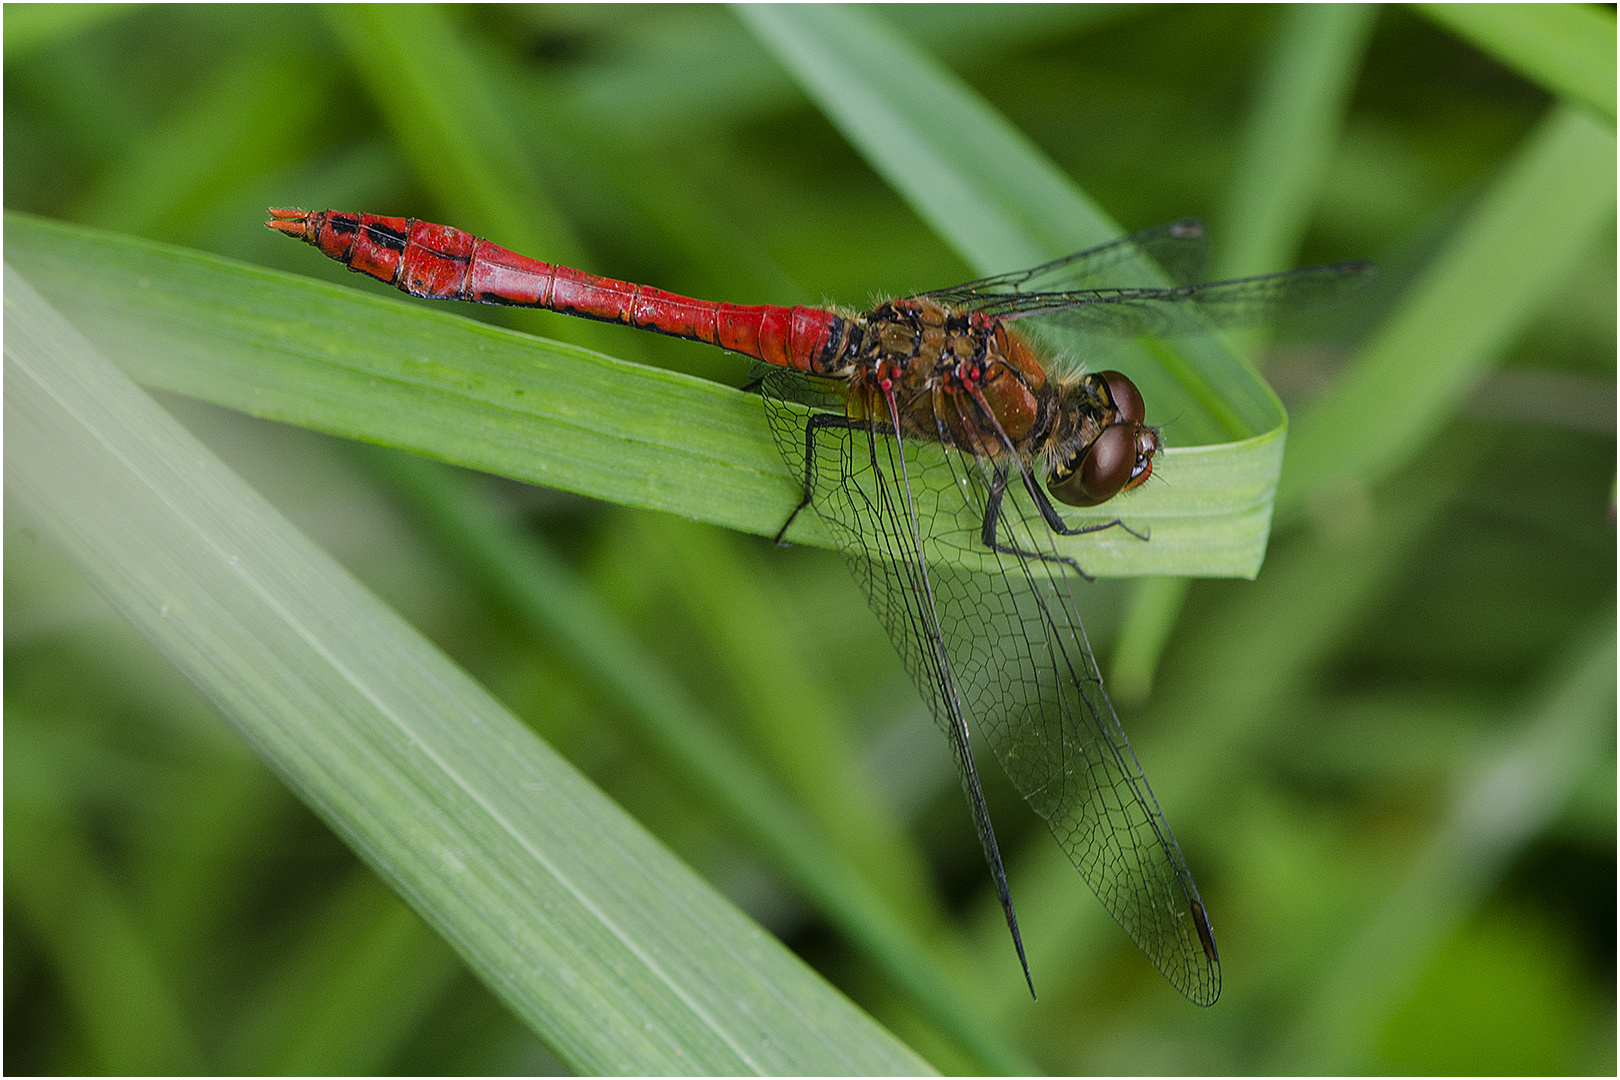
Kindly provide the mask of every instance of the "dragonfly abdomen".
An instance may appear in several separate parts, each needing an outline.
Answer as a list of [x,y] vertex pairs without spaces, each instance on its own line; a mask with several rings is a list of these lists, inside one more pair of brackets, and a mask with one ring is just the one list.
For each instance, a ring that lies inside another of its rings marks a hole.
[[313,212],[272,208],[269,227],[304,240],[351,269],[394,285],[412,296],[544,309],[595,320],[612,322],[723,347],[774,365],[810,372],[821,371],[846,346],[850,324],[835,312],[807,306],[743,305],[705,301],[526,257],[462,230],[415,219],[333,211]]

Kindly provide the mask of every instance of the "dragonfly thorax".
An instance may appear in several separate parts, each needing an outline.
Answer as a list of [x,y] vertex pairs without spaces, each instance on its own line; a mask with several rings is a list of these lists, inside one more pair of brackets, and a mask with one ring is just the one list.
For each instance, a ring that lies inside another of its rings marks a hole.
[[925,297],[888,302],[856,318],[837,371],[827,373],[851,383],[852,409],[881,422],[898,420],[902,434],[937,440],[988,458],[1012,454],[1029,461],[1039,434],[1050,426],[1050,415],[1056,403],[1042,365],[1025,343],[993,317],[955,312]]

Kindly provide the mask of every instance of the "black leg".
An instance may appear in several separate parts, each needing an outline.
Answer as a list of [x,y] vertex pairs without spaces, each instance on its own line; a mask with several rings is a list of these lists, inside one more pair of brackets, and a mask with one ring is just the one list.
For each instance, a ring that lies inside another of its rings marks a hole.
[[[1009,478],[1009,466],[999,465],[991,481],[981,532],[981,540],[988,547],[996,552],[1049,562],[1059,562],[1071,567],[1083,580],[1093,580],[1073,558],[1040,552],[1032,552],[1000,543],[997,536],[1002,504]],[[1132,529],[1117,518],[1109,522],[1071,529],[1062,520],[1046,495],[1032,477],[1020,471],[1025,480],[1025,484],[1050,529],[1059,536],[1083,535],[1117,527],[1140,539],[1146,540],[1147,536]]]
[[1007,466],[998,466],[991,483],[981,530],[981,541],[993,551],[1028,559],[1062,563],[1073,569],[1083,580],[1094,580],[1072,558],[1039,552],[1031,552],[998,542],[997,531],[1001,514],[1001,506],[1009,477]]
[[1081,535],[1102,531],[1112,528],[1120,528],[1138,539],[1147,540],[1148,536],[1129,527],[1119,518],[1100,524],[1071,528],[1064,523],[1045,492],[1032,476],[1025,476],[1025,485],[1050,528],[1055,534],[1068,536]]

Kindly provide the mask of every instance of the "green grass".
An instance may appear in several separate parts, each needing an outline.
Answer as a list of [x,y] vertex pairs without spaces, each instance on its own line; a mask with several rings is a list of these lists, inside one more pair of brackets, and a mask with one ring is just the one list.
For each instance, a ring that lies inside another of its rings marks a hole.
[[216,705],[249,744],[355,849],[572,1068],[594,1072],[916,1072],[922,1063],[728,904],[465,675],[236,478],[13,275],[7,280],[7,421],[15,439],[8,487],[101,589]]
[[[14,1072],[883,1071],[1033,1072],[1612,1070],[1613,744],[1613,14],[1597,8],[1125,8],[1083,7],[369,9],[12,7],[7,8],[7,1061]],[[1131,704],[1122,719],[1209,903],[1228,978],[1219,1006],[1195,1011],[1158,980],[995,776],[989,791],[1041,1001],[1029,1002],[940,741],[846,573],[807,516],[788,552],[765,544],[797,497],[737,361],[716,351],[553,315],[420,305],[262,229],[264,207],[288,204],[414,214],[466,226],[525,252],[716,299],[855,305],[1023,264],[1188,213],[1211,219],[1218,270],[1237,274],[1368,255],[1383,264],[1377,292],[1332,316],[1227,343],[1117,351],[1170,439],[1163,477],[1127,504],[1153,538],[1075,542],[1099,582],[1082,595],[1094,644]]]
[[1427,3],[1418,7],[1429,17],[1467,38],[1501,61],[1552,92],[1592,109],[1613,128],[1616,116],[1616,61],[1612,50],[1606,48],[1607,39],[1615,34],[1614,13],[1597,6],[1565,4],[1534,7],[1476,4],[1441,5]]
[[[1501,357],[1505,344],[1522,335],[1549,295],[1575,271],[1583,251],[1613,211],[1615,134],[1579,110],[1555,109],[1482,197],[1472,214],[1414,284],[1404,305],[1386,321],[1330,396],[1316,403],[1301,419],[1280,494],[1283,515],[1298,513],[1314,498],[1385,476],[1431,440],[1439,419],[1453,413],[1485,369]],[[1368,438],[1368,416],[1379,416],[1377,439]]]

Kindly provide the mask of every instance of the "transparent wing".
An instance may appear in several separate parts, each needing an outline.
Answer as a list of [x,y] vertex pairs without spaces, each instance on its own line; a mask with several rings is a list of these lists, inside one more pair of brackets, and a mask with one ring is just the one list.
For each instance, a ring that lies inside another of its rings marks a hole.
[[[979,459],[922,439],[901,441],[879,431],[831,428],[817,433],[813,504],[842,547],[851,569],[955,751],[999,890],[1005,888],[967,743],[970,723],[1104,905],[1171,983],[1197,1004],[1211,1004],[1219,994],[1221,971],[1195,885],[1105,694],[1070,589],[1079,579],[1056,555],[1044,522],[1016,472],[1003,493],[998,540],[1024,555],[987,550],[981,535],[985,504],[997,479]],[[805,445],[803,413],[781,407],[780,400],[805,400],[802,378],[774,370],[764,378],[773,429],[787,462],[803,476]]]
[[1213,327],[1232,328],[1264,325],[1287,317],[1333,306],[1361,292],[1376,274],[1372,263],[1356,262],[1303,269],[1262,276],[1170,288],[1120,287],[1001,296],[978,305],[975,310],[1010,321],[1036,316],[1073,330],[1118,336],[1170,336],[1203,331]]
[[[813,506],[831,527],[855,577],[886,630],[949,742],[991,875],[1032,995],[1033,987],[1000,854],[972,755],[968,718],[943,641],[916,508],[905,481],[909,468],[896,438],[876,431],[874,425],[850,426],[833,404],[842,404],[841,394],[784,369],[762,366],[755,369],[778,447],[797,476],[806,476],[807,455],[813,455]],[[804,414],[783,404],[788,401],[811,406],[822,418],[845,424],[812,432]]]
[[1201,278],[1208,261],[1208,241],[1201,221],[1186,219],[1158,226],[1025,270],[996,275],[924,294],[956,308],[969,310],[1000,297],[1019,294],[1074,291],[1109,286],[1158,287],[1193,283]]
[[1010,320],[1033,318],[1054,328],[1114,336],[1177,336],[1219,327],[1231,328],[1261,325],[1342,302],[1365,288],[1375,276],[1374,266],[1367,262],[1353,262],[1209,283],[1197,283],[1207,262],[1208,244],[1202,224],[1191,218],[1150,229],[1026,270],[994,276],[923,294],[960,311],[981,313]]
[[[971,688],[967,702],[996,758],[1106,908],[1173,985],[1198,1005],[1212,1005],[1221,990],[1219,960],[1195,883],[1102,685],[1072,591],[1081,580],[1056,554],[1051,534],[1018,474],[1006,485],[997,530],[999,544],[1023,554],[996,553],[1000,573],[965,575],[948,569],[935,586],[946,598],[947,651],[957,666],[959,682]],[[983,463],[958,457],[979,473],[979,483],[965,486],[981,498],[996,477],[983,475]]]

